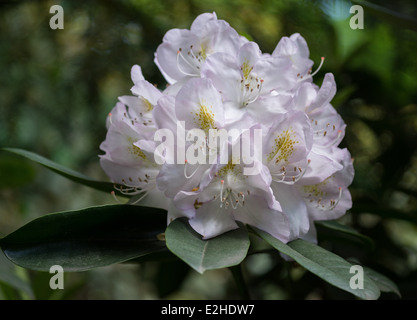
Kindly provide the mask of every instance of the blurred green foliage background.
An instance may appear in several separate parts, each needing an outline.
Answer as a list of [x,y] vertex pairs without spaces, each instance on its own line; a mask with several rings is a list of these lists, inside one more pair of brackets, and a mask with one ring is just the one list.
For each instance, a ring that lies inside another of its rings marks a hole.
[[[349,24],[351,3],[347,1],[188,0],[26,1],[2,1],[0,6],[0,147],[16,147],[32,151],[98,179],[107,180],[98,163],[99,145],[106,137],[105,121],[118,96],[130,94],[130,68],[135,64],[140,64],[146,79],[163,89],[166,83],[153,63],[154,53],[164,34],[171,28],[187,28],[199,13],[216,11],[218,18],[227,21],[240,33],[257,42],[264,52],[272,52],[281,37],[297,32],[306,39],[316,67],[322,55],[326,57],[325,64],[315,78],[318,85],[326,72],[333,72],[339,91],[332,102],[347,124],[347,133],[342,145],[349,148],[355,160],[356,175],[351,189],[354,205],[342,221],[375,240],[372,248],[319,230],[319,244],[346,258],[353,257],[360,262],[386,275],[396,282],[404,298],[417,299],[417,22],[412,18],[417,16],[416,1],[378,1],[379,8],[365,1],[356,1],[364,7],[365,29],[351,30]],[[4,256],[0,256],[0,299],[155,299],[164,298],[219,299],[236,298],[236,288],[228,270],[209,271],[201,276],[180,263],[149,263],[138,265],[117,265],[86,272],[65,274],[65,290],[52,291],[49,287],[50,274],[25,270],[10,264]],[[0,236],[4,236],[29,221],[46,213],[56,212],[115,202],[111,196],[71,182],[39,166],[1,151],[0,156]],[[265,254],[249,257],[244,263],[244,274],[254,299],[351,299],[351,295],[329,286],[301,268]],[[49,8],[56,3],[64,8],[64,30],[51,30]],[[397,298],[392,294],[382,294],[381,299]]]

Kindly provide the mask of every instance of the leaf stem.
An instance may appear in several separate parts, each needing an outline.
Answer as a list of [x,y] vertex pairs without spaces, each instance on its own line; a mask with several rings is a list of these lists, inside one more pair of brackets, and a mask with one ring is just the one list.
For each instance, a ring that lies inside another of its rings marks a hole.
[[246,300],[251,300],[250,295],[248,289],[244,280],[242,272],[241,266],[240,264],[235,266],[229,267],[231,271],[239,292],[241,299]]

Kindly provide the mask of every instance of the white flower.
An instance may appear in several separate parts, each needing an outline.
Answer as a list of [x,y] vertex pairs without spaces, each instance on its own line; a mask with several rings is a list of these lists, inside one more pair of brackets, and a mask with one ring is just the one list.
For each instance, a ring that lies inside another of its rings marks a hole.
[[307,43],[301,35],[295,34],[281,39],[272,54],[262,53],[257,44],[242,37],[225,21],[217,19],[215,13],[205,13],[196,18],[189,29],[174,29],[167,32],[155,55],[155,62],[170,85],[165,91],[161,92],[144,79],[139,66],[134,66],[131,71],[133,96],[121,96],[107,120],[108,134],[100,147],[105,153],[100,160],[102,167],[114,182],[124,186],[119,191],[132,195],[139,204],[165,208],[168,212],[168,223],[179,217],[187,217],[192,227],[206,239],[213,237],[246,224],[262,229],[284,242],[299,238],[315,241],[314,221],[340,218],[353,204],[348,188],[353,179],[354,173],[350,152],[338,147],[344,136],[346,124],[330,103],[337,91],[333,74],[327,73],[320,88],[313,83],[313,78],[323,63],[323,58],[316,71],[312,73],[313,62],[310,58]]
[[190,77],[199,77],[201,69],[204,64],[207,57],[216,52],[228,52],[232,54],[236,54],[243,40],[233,28],[224,20],[218,20],[216,14],[205,13],[198,16],[192,24],[190,30],[186,29],[173,29],[167,32],[163,38],[163,42],[157,49],[155,56],[155,62],[169,84],[173,84],[178,81],[187,79]]

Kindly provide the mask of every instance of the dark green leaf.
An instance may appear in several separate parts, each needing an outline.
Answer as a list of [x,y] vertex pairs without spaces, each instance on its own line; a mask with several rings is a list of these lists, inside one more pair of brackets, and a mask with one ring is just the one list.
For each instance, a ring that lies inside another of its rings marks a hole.
[[206,240],[202,240],[200,235],[194,231],[186,220],[181,219],[177,219],[170,223],[166,231],[166,239],[167,247],[175,254],[198,272],[202,273],[207,270],[229,267],[241,263],[246,256],[250,243],[247,230],[243,228],[233,230],[211,239]]
[[20,149],[12,148],[1,148],[1,150],[13,153],[22,156],[39,164],[69,179],[73,181],[84,185],[101,191],[108,192],[114,191],[119,194],[120,194],[114,187],[115,185],[110,182],[106,182],[98,181],[83,174],[63,166],[52,161],[44,157],[32,152]]
[[49,271],[52,265],[61,265],[65,271],[81,271],[93,268],[122,262],[151,253],[160,251],[166,248],[164,241],[158,240],[157,235],[164,232],[166,225],[166,215],[164,210],[130,205],[110,205],[89,208],[77,211],[69,211],[46,215],[30,222],[4,238],[0,239],[0,246],[9,259],[20,266],[34,270]]
[[396,284],[391,280],[387,277],[372,269],[368,267],[364,267],[364,271],[367,276],[373,280],[382,292],[393,292],[399,296],[401,298],[401,294]]
[[352,228],[348,226],[338,223],[340,222],[334,221],[315,221],[316,225],[321,229],[325,228],[326,229],[330,230],[335,231],[338,233],[345,235],[350,238],[356,240],[362,244],[363,244],[367,245],[370,249],[374,248],[374,243],[372,239],[366,236],[359,233],[359,232]]
[[376,299],[380,296],[380,291],[377,285],[368,277],[364,274],[364,282],[363,289],[355,289],[351,288],[350,283],[351,278],[354,274],[350,273],[352,264],[348,262],[339,256],[328,251],[312,243],[299,239],[286,244],[267,233],[258,229],[254,229],[257,234],[276,249],[282,253],[292,258],[307,270],[313,273],[329,283],[343,290],[347,291],[360,298],[370,300]]

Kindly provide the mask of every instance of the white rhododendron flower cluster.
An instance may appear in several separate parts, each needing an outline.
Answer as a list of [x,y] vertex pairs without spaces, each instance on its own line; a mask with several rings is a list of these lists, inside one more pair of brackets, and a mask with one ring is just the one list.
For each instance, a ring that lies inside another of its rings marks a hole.
[[155,62],[169,84],[163,92],[146,81],[139,66],[133,66],[131,73],[133,83],[132,96],[122,96],[107,118],[108,133],[100,148],[106,153],[100,157],[101,166],[122,193],[133,196],[136,204],[163,208],[168,211],[168,224],[178,217],[187,217],[193,229],[206,240],[246,224],[265,231],[284,242],[299,238],[316,241],[314,221],[336,219],[345,214],[352,204],[349,190],[354,174],[351,156],[347,150],[338,147],[345,134],[345,123],[330,103],[336,92],[336,85],[332,74],[326,74],[320,88],[314,84],[307,43],[300,34],[281,38],[272,54],[262,53],[257,44],[239,35],[227,22],[217,19],[215,13],[205,13],[196,18],[189,29],[173,29],[167,32],[155,54]]

